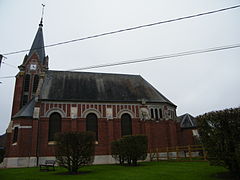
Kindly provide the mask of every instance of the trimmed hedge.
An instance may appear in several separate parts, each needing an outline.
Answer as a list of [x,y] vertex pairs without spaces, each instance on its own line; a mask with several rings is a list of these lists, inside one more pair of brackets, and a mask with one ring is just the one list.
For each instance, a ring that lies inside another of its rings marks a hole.
[[112,156],[114,158],[119,161],[120,164],[123,165],[126,163],[130,166],[132,165],[135,166],[137,165],[137,161],[140,160],[145,160],[147,156],[147,151],[148,145],[147,136],[141,135],[137,135],[133,136],[125,136],[122,138],[116,141],[112,142],[111,146]]

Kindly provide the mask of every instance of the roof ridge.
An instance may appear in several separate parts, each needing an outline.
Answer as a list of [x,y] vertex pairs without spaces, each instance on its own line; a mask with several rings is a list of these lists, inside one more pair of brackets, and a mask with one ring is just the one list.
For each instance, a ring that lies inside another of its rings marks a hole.
[[176,106],[172,103],[155,88],[143,78],[139,75],[120,74],[92,72],[78,72],[64,71],[48,70],[44,81],[40,96],[40,99],[62,100],[83,101],[101,101],[132,102],[139,102],[143,99],[150,103],[166,103],[172,106]]
[[184,114],[180,116],[179,117],[180,121],[180,125],[182,128],[184,124],[186,121],[190,121],[189,122],[191,125],[191,127],[195,127],[196,125],[194,121],[195,118],[190,114],[188,113],[186,113]]
[[141,77],[141,75],[133,74],[128,74],[118,73],[114,73],[100,72],[94,72],[80,71],[81,72],[77,71],[69,71],[59,70],[61,71],[57,70],[49,70],[46,72],[57,72],[55,73],[60,72],[75,73],[79,73],[94,74],[102,74],[106,75],[104,74],[109,75],[116,75],[131,76],[137,76]]
[[148,82],[148,85],[152,87],[167,103],[173,104],[171,105],[177,106],[168,99],[161,93],[152,85],[146,80],[141,76],[140,76],[147,84]]

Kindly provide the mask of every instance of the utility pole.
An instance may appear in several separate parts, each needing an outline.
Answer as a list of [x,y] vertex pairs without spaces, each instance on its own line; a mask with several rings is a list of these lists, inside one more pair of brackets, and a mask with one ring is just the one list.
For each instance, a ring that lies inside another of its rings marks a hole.
[[1,53],[0,56],[0,67],[1,69],[2,58],[3,60],[3,55]]

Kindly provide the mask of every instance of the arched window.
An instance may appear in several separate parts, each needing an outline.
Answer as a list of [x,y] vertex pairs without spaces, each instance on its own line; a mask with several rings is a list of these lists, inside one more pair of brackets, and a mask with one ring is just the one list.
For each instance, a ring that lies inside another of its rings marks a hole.
[[129,135],[133,134],[132,133],[132,123],[131,116],[128,114],[126,113],[122,115],[121,118],[121,130],[122,136]]
[[54,139],[55,134],[59,132],[61,132],[61,119],[62,119],[60,114],[56,112],[55,112],[51,114],[49,118],[49,126],[48,137],[48,141],[53,141]]
[[162,109],[160,107],[159,112],[159,113],[161,120],[163,118]]
[[93,113],[89,113],[86,118],[86,131],[90,131],[94,133],[95,134],[96,142],[98,139],[98,123],[97,116]]
[[154,111],[151,107],[151,119],[155,118],[154,117]]
[[34,94],[37,90],[39,81],[39,76],[37,75],[34,76],[33,87],[33,92]]
[[29,90],[30,80],[30,76],[28,73],[26,76],[25,74],[24,83],[24,92],[28,92]]
[[16,143],[18,138],[18,127],[15,127],[14,130],[13,138],[12,143]]
[[155,119],[158,120],[159,118],[158,114],[158,110],[156,108],[155,111]]
[[26,74],[24,78],[23,91],[23,93],[20,106],[22,107],[23,106],[26,104],[27,104],[28,100],[29,89],[30,81],[30,75],[28,74]]

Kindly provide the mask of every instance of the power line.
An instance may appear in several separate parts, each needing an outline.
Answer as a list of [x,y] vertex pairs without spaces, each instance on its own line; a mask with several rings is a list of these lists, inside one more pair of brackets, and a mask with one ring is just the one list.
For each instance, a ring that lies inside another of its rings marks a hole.
[[[237,6],[233,6],[216,10],[192,15],[186,16],[181,17],[158,22],[142,25],[132,27],[124,29],[117,30],[103,33],[85,37],[61,42],[50,44],[43,47],[37,48],[34,49],[40,49],[46,47],[44,48],[52,47],[65,44],[86,40],[108,35],[120,33],[128,31],[136,30],[137,29],[149,27],[157,25],[164,24],[177,21],[181,21],[181,20],[193,18],[206,15],[212,14],[229,10],[233,9],[238,8],[240,7],[240,5],[235,5]],[[9,55],[16,54],[24,52],[27,52],[31,49],[24,49],[26,50],[22,50],[6,53],[2,54],[4,55]]]
[[[167,59],[177,57],[186,56],[190,55],[206,53],[220,51],[230,49],[238,48],[240,47],[240,43],[236,44],[223,46],[215,47],[204,49],[197,50],[187,51],[176,53],[165,55],[151,57],[139,59],[133,60],[124,61],[113,63],[103,64],[90,66],[77,68],[68,70],[68,71],[85,70],[98,68],[114,66],[130,64],[139,63],[143,62],[154,61],[163,59]],[[4,77],[0,77],[0,79],[8,78],[12,78],[16,76],[6,76]]]
[[158,60],[171,58],[185,56],[197,54],[206,53],[211,52],[224,50],[229,49],[238,48],[240,47],[240,43],[238,44],[228,45],[226,46],[214,47],[206,49],[195,50],[182,52],[165,55],[158,56],[145,58],[143,59],[131,60],[118,62],[114,63],[104,64],[90,66],[79,68],[77,68],[69,70],[70,71],[81,70],[85,70],[98,68],[114,66],[129,64],[131,64],[145,62]]

